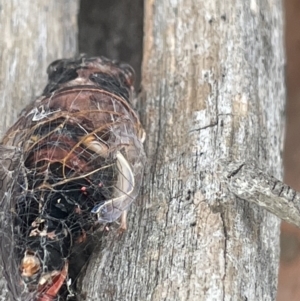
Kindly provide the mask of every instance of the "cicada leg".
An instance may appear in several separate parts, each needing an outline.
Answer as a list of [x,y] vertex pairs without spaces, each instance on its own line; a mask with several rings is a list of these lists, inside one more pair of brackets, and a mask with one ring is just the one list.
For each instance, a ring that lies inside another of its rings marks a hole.
[[119,232],[122,233],[126,231],[127,229],[127,210],[124,210],[121,215],[120,219],[120,223]]
[[40,296],[38,297],[37,301],[52,301],[56,298],[59,291],[65,280],[67,276],[68,270],[68,263],[66,263],[64,267],[58,276],[54,277],[52,285]]

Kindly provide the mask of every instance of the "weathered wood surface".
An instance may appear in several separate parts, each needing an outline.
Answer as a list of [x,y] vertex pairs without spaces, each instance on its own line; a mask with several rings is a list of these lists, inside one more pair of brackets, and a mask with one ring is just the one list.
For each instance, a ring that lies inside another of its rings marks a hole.
[[149,165],[141,198],[131,209],[129,216],[129,231],[117,239],[114,231],[108,234],[103,249],[94,255],[81,284],[86,300],[208,300],[268,300],[272,301],[276,299],[279,246],[279,219],[258,206],[239,199],[229,192],[224,194],[217,174],[218,160],[254,160],[259,167],[278,178],[282,179],[282,162],[281,157],[284,127],[283,117],[285,93],[283,72],[284,66],[282,4],[280,0],[245,1],[239,0],[209,1],[175,0],[151,0],[145,2],[145,25],[143,74],[142,79],[141,112],[148,136],[146,146],[149,159]]
[[0,121],[1,136],[3,135],[3,131],[11,125],[22,108],[35,97],[40,94],[47,81],[46,69],[49,63],[54,60],[63,57],[73,56],[77,50],[77,13],[78,5],[77,0],[56,1],[52,0],[48,1],[44,0],[34,1],[25,0],[25,1],[12,0],[10,1],[0,0],[0,30],[1,34],[0,47],[0,54],[1,58],[0,67],[0,107],[2,117]]
[[[66,0],[62,1],[50,0],[42,0],[36,1],[26,0],[22,1],[12,0],[8,1],[4,0],[0,0],[0,30],[1,34],[0,45],[0,110],[1,114],[0,123],[0,132],[1,137],[5,131],[16,119],[16,117],[23,107],[41,93],[47,81],[46,69],[49,63],[57,58],[73,56],[76,52],[77,48],[77,15],[78,5],[77,0]],[[1,300],[7,300],[6,293],[2,279],[0,285],[0,292]]]

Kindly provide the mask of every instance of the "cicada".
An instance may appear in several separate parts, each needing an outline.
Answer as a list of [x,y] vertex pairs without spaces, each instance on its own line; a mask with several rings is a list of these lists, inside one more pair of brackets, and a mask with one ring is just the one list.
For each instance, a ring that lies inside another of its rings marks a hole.
[[129,65],[99,57],[89,58],[81,56],[75,59],[64,59],[53,62],[48,68],[48,83],[41,96],[26,107],[19,116],[17,121],[7,132],[3,138],[0,146],[1,248],[1,256],[4,273],[13,300],[30,300],[43,301],[60,300],[62,287],[67,285],[69,267],[69,259],[75,247],[79,246],[99,225],[113,222],[122,219],[121,227],[126,228],[126,211],[137,196],[140,188],[146,159],[143,147],[145,133],[137,115],[132,106],[134,94],[134,71]]

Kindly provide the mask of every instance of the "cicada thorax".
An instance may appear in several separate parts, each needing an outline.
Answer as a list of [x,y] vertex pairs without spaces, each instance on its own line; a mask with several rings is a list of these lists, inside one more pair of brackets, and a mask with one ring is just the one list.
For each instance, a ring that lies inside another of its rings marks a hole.
[[114,64],[99,58],[89,60],[82,58],[77,61],[57,61],[49,67],[49,83],[42,96],[24,110],[18,121],[7,133],[3,140],[3,144],[18,147],[21,151],[19,170],[12,189],[11,206],[15,245],[14,250],[21,278],[28,290],[36,292],[47,299],[56,290],[56,286],[62,282],[62,271],[66,271],[68,262],[75,246],[84,242],[89,234],[101,223],[114,222],[135,198],[139,190],[145,159],[142,145],[143,139],[143,130],[136,114],[132,109],[129,102],[132,91],[132,72],[130,68]]

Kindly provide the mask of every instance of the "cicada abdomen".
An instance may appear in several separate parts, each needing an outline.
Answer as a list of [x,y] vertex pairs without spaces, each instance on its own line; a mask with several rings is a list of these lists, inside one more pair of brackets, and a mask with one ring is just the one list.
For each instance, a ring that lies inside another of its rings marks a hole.
[[59,298],[61,288],[65,283],[68,276],[68,263],[74,246],[83,242],[99,223],[109,223],[117,220],[125,212],[136,197],[140,189],[145,161],[145,156],[142,144],[145,134],[137,115],[131,106],[134,73],[130,66],[105,59],[80,57],[74,60],[60,60],[53,63],[48,67],[49,81],[41,97],[36,100],[23,110],[17,121],[3,138],[0,150],[1,154],[0,177],[2,181],[1,194],[2,200],[1,204],[2,246],[1,255],[9,288],[15,300],[35,300],[44,301]]

